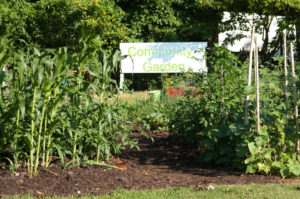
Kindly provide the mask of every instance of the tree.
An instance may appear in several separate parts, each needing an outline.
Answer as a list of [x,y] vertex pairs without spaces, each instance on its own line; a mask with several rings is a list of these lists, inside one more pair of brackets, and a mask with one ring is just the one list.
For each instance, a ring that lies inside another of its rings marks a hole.
[[[291,30],[292,25],[297,25],[299,28],[300,12],[300,0],[263,0],[259,1],[255,0],[212,0],[214,1],[206,0],[195,0],[200,6],[203,5],[219,10],[232,12],[232,16],[231,23],[229,27],[230,29],[236,23],[240,22],[243,23],[245,22],[245,15],[242,13],[255,13],[260,16],[256,18],[255,23],[257,26],[257,31],[262,33],[263,32],[268,33],[270,24],[276,15],[285,16],[284,20],[280,20],[278,33],[276,38],[272,41],[270,41],[267,34],[265,34],[263,46],[260,53],[262,57],[264,62],[269,60],[274,54],[281,47],[282,43],[282,31],[285,29]],[[290,35],[290,41],[297,37],[298,53],[300,50],[300,35],[298,30],[297,35]]]
[[[276,40],[272,41],[273,42],[268,42],[268,38],[265,38],[265,43],[262,50],[261,54],[267,60],[270,56],[275,51],[275,47],[272,51],[268,54],[269,46],[277,46],[276,49],[281,44],[279,40],[282,40],[282,29],[290,29],[291,26],[296,25],[298,31],[296,35],[290,37],[291,40],[294,40],[296,36],[296,40],[298,49],[298,55],[300,58],[300,34],[299,30],[300,26],[300,0],[263,0],[259,1],[255,0],[224,0],[222,8],[225,10],[236,12],[241,12],[256,13],[260,15],[262,19],[260,23],[265,31],[268,31],[268,25],[272,16],[276,15],[285,16],[285,20],[281,22],[280,27],[281,34],[278,35]],[[216,3],[216,2],[220,3],[220,1],[212,1]]]
[[30,35],[28,35],[26,31],[27,25],[26,21],[29,15],[32,14],[32,9],[31,4],[27,2],[22,0],[12,1],[1,0],[0,7],[0,35],[2,38],[5,37],[9,39],[17,38],[21,39],[30,40]]
[[122,21],[127,24],[129,28],[129,34],[131,40],[142,41],[157,41],[177,40],[177,29],[181,24],[181,20],[177,16],[176,10],[173,8],[174,0],[157,0],[153,1],[131,0],[117,0],[119,6],[126,12],[126,16]]
[[206,40],[214,41],[213,37],[217,31],[218,27],[218,23],[221,19],[221,13],[213,8],[200,6],[200,5],[194,6],[198,3],[194,0],[181,1],[175,0],[158,0],[152,1],[130,0],[117,0],[117,4],[127,13],[123,23],[127,23],[129,30],[130,40],[134,41],[208,41]]
[[57,48],[63,46],[67,46],[73,48],[77,46],[82,33],[80,28],[85,27],[87,34],[92,34],[100,36],[100,40],[95,41],[95,45],[103,47],[110,50],[117,47],[120,41],[126,39],[127,35],[127,28],[123,25],[122,20],[124,13],[118,6],[116,6],[113,0],[79,0],[75,1],[67,0],[39,0],[33,1],[19,0],[13,1],[5,0],[1,0],[0,9],[0,37],[5,35],[9,38],[16,40],[16,47],[20,47],[19,39],[22,39],[28,43],[36,45],[45,48]]

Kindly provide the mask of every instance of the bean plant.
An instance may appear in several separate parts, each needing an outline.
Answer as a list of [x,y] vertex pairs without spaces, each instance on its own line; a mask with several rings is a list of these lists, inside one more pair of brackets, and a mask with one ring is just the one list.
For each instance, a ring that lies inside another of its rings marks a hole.
[[[246,86],[248,62],[241,63],[238,58],[223,47],[216,47],[209,50],[212,56],[207,59],[210,66],[209,73],[205,75],[193,74],[194,82],[195,87],[200,87],[199,93],[203,97],[197,98],[188,96],[179,98],[170,105],[170,117],[169,128],[173,136],[182,138],[196,147],[198,147],[199,153],[196,159],[203,164],[215,164],[229,166],[241,169],[245,169],[247,173],[279,174],[283,177],[300,176],[300,168],[299,155],[296,150],[296,142],[299,137],[295,127],[295,120],[291,117],[288,126],[285,118],[286,110],[284,98],[284,79],[282,65],[282,58],[276,58],[273,63],[269,63],[264,66],[260,65],[261,123],[262,129],[258,133],[255,124],[256,120],[255,113],[255,86]],[[243,124],[244,117],[245,97],[248,93],[250,96],[248,112],[249,118],[248,126]],[[290,101],[288,109],[290,110],[290,115],[293,115],[292,92],[289,93]],[[221,78],[221,70],[223,70],[223,77]],[[293,90],[289,87],[289,91]]]

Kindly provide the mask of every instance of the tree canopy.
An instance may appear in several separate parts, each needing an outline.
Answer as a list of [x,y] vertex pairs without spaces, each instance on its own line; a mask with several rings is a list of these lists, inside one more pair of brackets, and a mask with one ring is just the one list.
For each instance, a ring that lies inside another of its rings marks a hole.
[[[86,28],[86,34],[99,36],[94,41],[95,45],[110,50],[117,48],[120,42],[149,41],[209,41],[210,45],[217,41],[217,36],[220,29],[220,23],[223,11],[229,11],[235,13],[256,13],[262,15],[281,15],[286,16],[286,24],[295,24],[300,28],[300,0],[294,0],[184,0],[76,0],[0,0],[0,37],[16,41],[14,47],[19,49],[21,41],[44,48],[55,48],[63,46],[67,46],[75,49],[82,34],[82,28]],[[298,47],[300,42],[298,29]]]

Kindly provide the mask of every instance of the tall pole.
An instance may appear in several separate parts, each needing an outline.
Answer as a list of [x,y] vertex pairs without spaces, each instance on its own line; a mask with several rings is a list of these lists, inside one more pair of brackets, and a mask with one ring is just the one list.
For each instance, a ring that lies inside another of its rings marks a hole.
[[255,37],[255,57],[254,62],[255,62],[254,66],[255,70],[255,77],[256,93],[256,118],[257,132],[260,132],[260,103],[259,86],[259,77],[258,56],[258,52],[259,50],[257,40]]
[[[248,84],[246,85],[250,86],[251,85],[252,69],[253,50],[253,45],[255,33],[255,26],[252,26],[251,38],[249,54],[249,58],[248,75]],[[244,121],[244,125],[247,125],[248,123],[248,108],[249,94],[247,94],[245,104],[245,112]]]
[[287,49],[286,44],[287,46],[286,41],[286,32],[285,30],[283,35],[284,45],[284,68],[285,84],[285,95],[286,111],[286,126],[288,126],[289,115],[289,111],[288,104],[289,106],[288,99],[288,81],[287,64]]
[[221,111],[223,122],[224,125],[225,123],[225,113],[224,98],[224,77],[223,79],[224,75],[223,66],[221,66],[220,69],[220,83],[222,96],[221,99],[221,105],[222,103]]
[[[291,41],[290,46],[290,52],[291,62],[292,78],[293,97],[294,103],[294,109],[295,113],[294,114],[295,118],[296,128],[298,135],[300,132],[299,127],[298,114],[297,97],[297,93],[295,79],[295,67],[294,62],[293,45]],[[299,139],[297,139],[297,143],[296,147],[297,147],[296,149],[299,153],[300,149],[300,143]]]

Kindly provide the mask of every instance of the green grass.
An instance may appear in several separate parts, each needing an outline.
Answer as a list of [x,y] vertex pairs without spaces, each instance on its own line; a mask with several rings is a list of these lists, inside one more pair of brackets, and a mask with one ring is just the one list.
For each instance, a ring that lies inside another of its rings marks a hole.
[[[138,101],[142,101],[149,100],[150,96],[149,97],[148,91],[135,91],[137,92],[128,93],[124,93],[115,95],[116,98],[121,101],[126,101],[130,104],[134,104]],[[114,103],[116,99],[114,98],[111,98],[107,100],[111,103]],[[98,99],[99,98],[98,96],[94,96],[94,98]]]
[[144,99],[149,99],[149,96],[148,91],[137,91],[139,92],[127,93],[119,94],[118,98],[122,101],[126,101],[131,104],[137,103],[136,102],[137,100],[142,101],[146,100]]
[[[177,188],[172,188],[152,190],[130,191],[124,190],[117,190],[110,194],[99,196],[80,196],[72,196],[67,198],[84,198],[115,199],[161,199],[159,198],[168,199],[192,199],[196,198],[219,199],[278,199],[295,199],[300,198],[300,191],[298,188],[300,185],[296,184],[288,185],[290,184],[272,184],[264,185],[253,184],[249,185],[229,185],[215,186],[215,190],[195,191],[194,187],[183,188],[175,189]],[[3,197],[6,198],[12,198],[21,199],[30,198],[32,197],[26,196],[21,197],[15,196],[13,197]],[[51,198],[50,196],[45,198]]]

